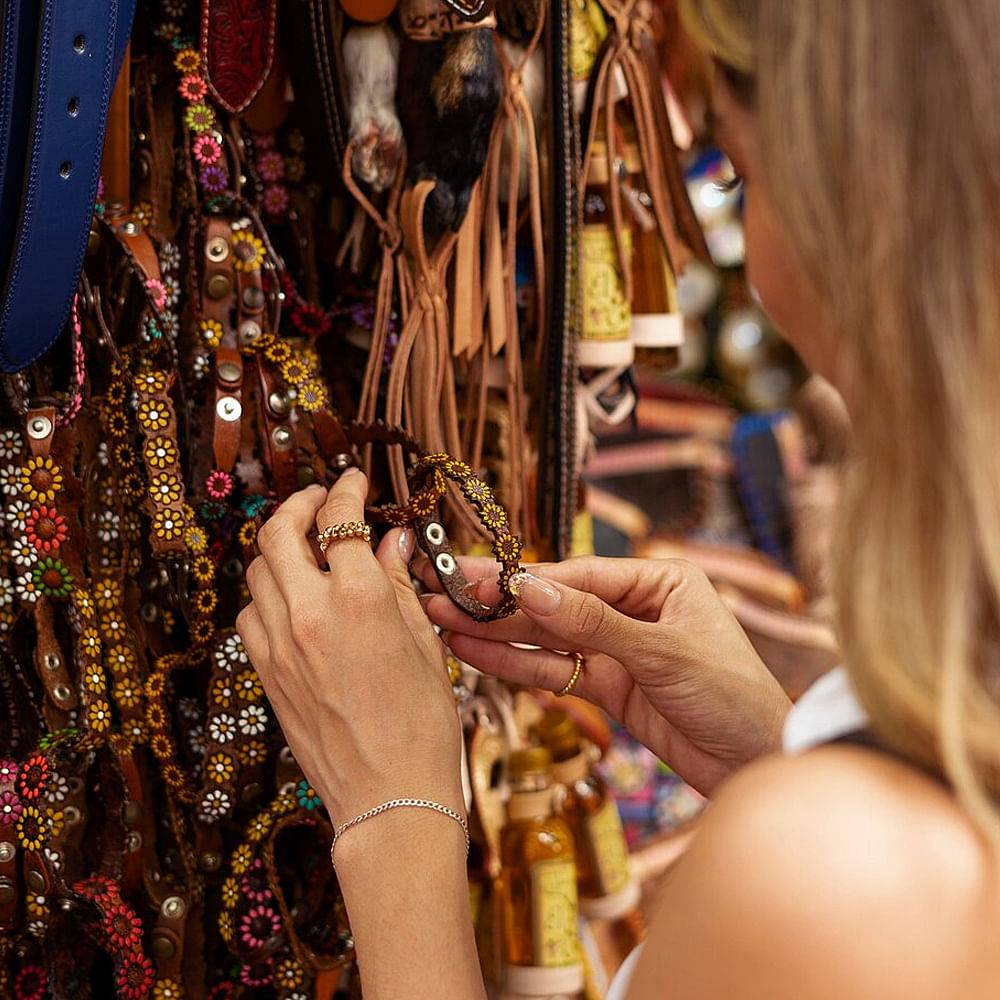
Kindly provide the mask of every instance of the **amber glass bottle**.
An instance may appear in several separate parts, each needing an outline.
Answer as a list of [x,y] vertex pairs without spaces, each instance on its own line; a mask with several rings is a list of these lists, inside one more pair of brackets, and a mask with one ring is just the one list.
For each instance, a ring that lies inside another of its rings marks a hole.
[[506,992],[515,995],[546,996],[577,993],[583,986],[583,975],[577,936],[577,885],[572,836],[565,822],[553,814],[553,783],[549,771],[552,757],[544,747],[513,751],[508,767],[512,793],[508,808],[509,821],[501,840],[502,871],[500,881],[503,917]]
[[617,919],[626,915],[639,902],[639,887],[631,872],[628,851],[617,807],[600,778],[594,773],[577,729],[570,717],[562,711],[549,710],[535,726],[535,735],[550,750],[553,760],[552,775],[566,790],[560,798],[559,814],[566,822],[574,838],[581,911],[588,916]]

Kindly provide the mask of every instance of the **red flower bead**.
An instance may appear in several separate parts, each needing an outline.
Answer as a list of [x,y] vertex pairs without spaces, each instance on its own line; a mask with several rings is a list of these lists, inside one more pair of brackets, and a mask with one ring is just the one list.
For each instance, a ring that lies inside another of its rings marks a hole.
[[40,505],[31,509],[26,518],[25,529],[26,536],[29,542],[36,550],[47,553],[53,551],[66,541],[68,534],[65,521],[55,508],[44,505]]
[[21,969],[14,980],[14,997],[18,1000],[42,1000],[47,991],[47,975],[44,968],[38,964],[28,964]]
[[199,136],[194,140],[193,149],[194,156],[198,163],[203,166],[214,164],[220,159],[221,153],[221,147],[214,137],[208,134],[204,134]]
[[182,78],[178,86],[178,90],[183,99],[192,103],[196,103],[202,100],[206,92],[206,85],[203,79],[196,74],[188,74]]
[[30,757],[21,765],[18,777],[18,790],[22,799],[33,801],[39,798],[46,785],[50,771],[49,764],[47,758],[39,753]]
[[154,972],[150,960],[141,954],[126,954],[118,970],[117,981],[119,997],[125,1000],[147,1000],[154,981]]
[[229,496],[233,488],[233,480],[231,476],[224,472],[217,470],[213,470],[208,476],[206,480],[206,491],[211,498],[217,500],[221,500]]
[[133,948],[141,944],[142,924],[138,917],[130,907],[123,902],[117,902],[108,908],[105,918],[105,927],[112,943],[119,949]]
[[240,925],[241,941],[245,946],[254,949],[262,947],[273,936],[280,931],[280,918],[275,910],[262,905],[258,905],[251,908],[249,912],[242,917]]
[[292,310],[292,320],[295,327],[306,336],[315,337],[327,332],[330,326],[329,319],[321,307],[311,303],[303,302]]

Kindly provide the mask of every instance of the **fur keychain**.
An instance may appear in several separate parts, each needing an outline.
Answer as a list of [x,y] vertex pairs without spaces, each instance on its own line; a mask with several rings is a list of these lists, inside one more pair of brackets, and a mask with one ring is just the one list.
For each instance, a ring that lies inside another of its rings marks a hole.
[[476,22],[467,21],[442,0],[403,0],[398,11],[405,36],[400,51],[397,105],[407,144],[409,180],[434,180],[436,185],[425,209],[425,229],[432,240],[449,229],[457,231],[465,216],[473,186],[481,174],[486,159],[492,126],[501,96],[500,69],[493,38],[496,19],[492,14]]
[[397,68],[400,44],[397,34],[388,22],[372,25],[357,25],[346,31],[342,45],[345,73],[347,78],[350,107],[350,137],[356,146],[351,166],[356,177],[377,191],[383,191],[392,186],[404,150],[403,130],[396,112]]

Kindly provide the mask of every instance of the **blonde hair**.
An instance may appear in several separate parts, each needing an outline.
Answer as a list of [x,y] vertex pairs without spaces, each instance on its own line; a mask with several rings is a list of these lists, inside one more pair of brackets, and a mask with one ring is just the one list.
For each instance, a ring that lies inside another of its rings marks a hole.
[[1000,110],[996,97],[1000,63],[1000,8],[994,0],[792,0],[681,0],[686,25],[722,65],[753,78],[761,172],[805,274],[835,321],[849,369],[855,454],[845,483],[834,569],[840,636],[851,677],[881,742],[946,776],[963,808],[1000,850],[1000,532]]

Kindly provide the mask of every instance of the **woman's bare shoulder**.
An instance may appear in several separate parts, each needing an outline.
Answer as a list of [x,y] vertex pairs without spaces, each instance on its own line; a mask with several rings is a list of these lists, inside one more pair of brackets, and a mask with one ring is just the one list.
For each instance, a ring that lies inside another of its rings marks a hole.
[[811,1000],[904,997],[915,1000],[961,996],[966,1000],[998,996],[1000,977],[1000,885],[987,850],[944,788],[915,770],[878,754],[848,747],[826,747],[797,758],[770,758],[745,769],[720,790],[688,852],[665,879],[650,933],[651,944],[638,968],[631,999],[716,997]]

